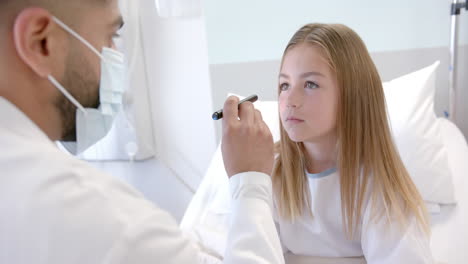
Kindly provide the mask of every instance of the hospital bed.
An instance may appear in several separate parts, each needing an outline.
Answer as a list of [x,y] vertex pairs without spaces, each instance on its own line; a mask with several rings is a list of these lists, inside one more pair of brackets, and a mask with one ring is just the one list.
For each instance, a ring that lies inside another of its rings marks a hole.
[[457,264],[468,263],[468,162],[468,145],[461,131],[449,120],[443,120],[442,125],[442,131],[443,137],[448,154],[450,167],[452,171],[453,178],[457,203],[456,205],[445,205],[441,206],[440,213],[431,215],[431,225],[432,233],[431,246],[434,256],[438,263]]
[[[442,123],[442,136],[447,150],[449,164],[453,177],[456,205],[449,205],[441,206],[440,213],[431,215],[431,229],[432,233],[431,246],[435,259],[440,263],[454,264],[468,263],[468,244],[466,240],[468,239],[468,145],[463,135],[456,125],[446,119]],[[449,82],[449,106],[452,119],[454,118],[456,106],[455,103],[456,93],[456,86],[455,82],[457,73],[456,69],[458,40],[458,19],[461,9],[468,9],[468,1],[463,1],[453,0],[451,7],[451,28],[450,47]]]

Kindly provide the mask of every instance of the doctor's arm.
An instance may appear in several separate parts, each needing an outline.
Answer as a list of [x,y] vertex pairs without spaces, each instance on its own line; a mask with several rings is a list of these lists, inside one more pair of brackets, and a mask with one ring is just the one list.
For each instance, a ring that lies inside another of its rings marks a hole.
[[267,264],[285,263],[279,238],[273,218],[272,207],[272,184],[270,176],[273,166],[274,159],[273,142],[272,136],[259,111],[254,109],[253,105],[249,102],[240,105],[238,110],[238,98],[231,97],[226,102],[224,108],[222,151],[225,168],[230,180],[230,189],[232,200],[231,206],[232,210],[226,250],[223,263],[250,264],[250,263]]

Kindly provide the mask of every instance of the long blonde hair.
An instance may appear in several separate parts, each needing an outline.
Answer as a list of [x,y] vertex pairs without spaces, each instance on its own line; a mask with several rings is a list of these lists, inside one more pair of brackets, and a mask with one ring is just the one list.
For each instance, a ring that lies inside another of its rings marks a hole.
[[[394,145],[388,122],[384,94],[381,79],[363,41],[352,29],[340,24],[308,24],[296,32],[285,49],[283,57],[292,48],[299,44],[307,43],[321,48],[328,60],[330,66],[336,77],[339,90],[339,103],[337,117],[337,166],[340,176],[341,207],[344,227],[348,235],[352,237],[362,218],[366,199],[370,199],[372,206],[372,219],[383,217],[390,223],[390,218],[397,220],[402,228],[407,223],[408,215],[414,215],[425,231],[429,234],[429,227],[427,213],[423,200],[411,179]],[[291,141],[280,121],[281,140],[275,145],[278,153],[272,177],[276,203],[281,217],[294,221],[298,217],[310,212],[311,199],[305,170],[306,160],[304,144]]]

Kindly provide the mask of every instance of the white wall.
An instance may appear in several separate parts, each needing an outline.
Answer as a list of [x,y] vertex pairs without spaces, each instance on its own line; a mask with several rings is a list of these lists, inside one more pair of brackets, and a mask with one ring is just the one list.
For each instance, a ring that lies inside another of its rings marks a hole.
[[158,18],[154,4],[142,9],[143,48],[145,52],[145,60],[148,73],[148,82],[150,89],[151,105],[153,120],[153,128],[157,153],[156,157],[164,162],[181,176],[193,187],[197,187],[216,148],[213,122],[210,117],[212,107],[208,55],[204,19],[203,17],[180,18]]
[[[281,1],[277,0],[239,0],[235,1],[219,0],[205,0],[205,5],[210,62],[212,64],[220,64],[280,59],[284,48],[292,34],[302,25],[313,22],[334,23],[343,23],[354,29],[364,40],[371,52],[377,52],[448,46],[450,33],[450,8],[451,0],[395,0],[389,1],[367,0],[336,0],[332,1],[302,0]],[[468,12],[464,11],[461,16],[461,44],[468,44]]]

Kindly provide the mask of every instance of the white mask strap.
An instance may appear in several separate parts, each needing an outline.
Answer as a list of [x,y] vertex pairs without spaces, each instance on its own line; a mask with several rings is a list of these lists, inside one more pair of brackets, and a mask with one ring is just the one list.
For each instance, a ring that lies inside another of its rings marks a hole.
[[66,98],[72,102],[77,108],[85,114],[87,114],[87,113],[84,107],[68,92],[55,78],[50,75],[48,77],[49,81],[55,85],[63,94]]
[[72,29],[56,17],[55,16],[51,16],[55,23],[56,23],[66,31],[70,34],[76,38],[93,51],[96,55],[102,59],[104,59],[103,58],[99,51],[94,47],[87,41]]

